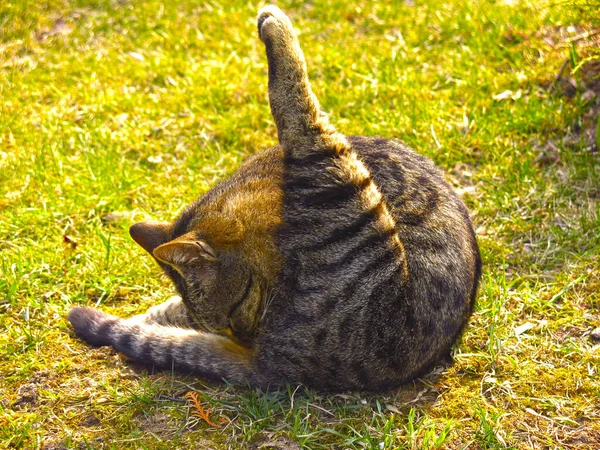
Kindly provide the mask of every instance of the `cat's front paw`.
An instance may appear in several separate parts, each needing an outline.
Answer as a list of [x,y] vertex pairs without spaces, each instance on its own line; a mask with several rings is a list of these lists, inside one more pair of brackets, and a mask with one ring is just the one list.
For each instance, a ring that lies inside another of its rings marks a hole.
[[95,309],[84,307],[73,307],[69,313],[67,318],[72,325],[77,336],[92,346],[100,346],[111,345],[110,340],[110,329],[118,319],[112,316]]

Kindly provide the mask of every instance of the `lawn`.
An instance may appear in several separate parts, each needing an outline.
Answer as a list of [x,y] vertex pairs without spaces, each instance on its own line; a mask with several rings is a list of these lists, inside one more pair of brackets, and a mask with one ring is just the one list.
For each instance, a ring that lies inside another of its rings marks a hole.
[[[439,165],[470,208],[484,259],[484,273],[475,313],[454,352],[454,362],[397,391],[377,395],[354,392],[330,396],[295,386],[276,392],[262,392],[164,372],[149,373],[107,348],[91,349],[75,338],[65,316],[73,305],[96,306],[115,315],[130,316],[173,295],[173,288],[153,261],[128,237],[128,226],[144,219],[169,220],[252,154],[276,143],[276,132],[267,101],[266,57],[256,32],[255,17],[259,4],[238,1],[4,0],[0,10],[0,447],[31,449],[126,449],[257,448],[391,449],[600,448],[600,192],[600,162],[596,132],[600,100],[599,23],[592,7],[576,7],[561,2],[432,0],[278,2],[298,28],[315,91],[339,130],[347,134],[375,135],[401,139]],[[188,393],[195,393],[200,409]]]

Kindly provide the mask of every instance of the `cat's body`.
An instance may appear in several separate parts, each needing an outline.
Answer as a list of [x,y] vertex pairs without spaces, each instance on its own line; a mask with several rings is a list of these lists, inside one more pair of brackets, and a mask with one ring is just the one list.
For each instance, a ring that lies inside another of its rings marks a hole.
[[278,127],[280,146],[261,152],[185,210],[173,224],[143,223],[132,226],[131,236],[155,257],[176,285],[181,296],[152,309],[145,315],[123,320],[88,308],[74,308],[69,316],[79,336],[94,345],[109,345],[138,361],[169,369],[195,372],[205,377],[258,386],[278,386],[285,380],[327,390],[365,389],[378,391],[410,381],[447,356],[472,311],[481,269],[479,253],[466,208],[430,161],[396,142],[378,138],[346,137],[336,132],[329,124],[309,86],[303,56],[286,15],[271,5],[259,13],[259,33],[268,51],[270,105]]

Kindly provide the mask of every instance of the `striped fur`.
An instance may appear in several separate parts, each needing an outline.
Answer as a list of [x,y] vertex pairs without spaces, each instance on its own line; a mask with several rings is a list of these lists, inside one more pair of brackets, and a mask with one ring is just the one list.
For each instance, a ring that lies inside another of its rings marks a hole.
[[430,161],[397,142],[377,138],[347,137],[335,131],[310,87],[303,54],[288,18],[276,6],[266,6],[258,15],[258,33],[266,48],[269,70],[269,101],[278,132],[280,145],[255,155],[234,174],[189,206],[173,223],[146,222],[132,226],[130,235],[155,258],[173,281],[180,295],[138,317],[123,320],[89,308],[74,308],[68,316],[78,336],[93,345],[110,345],[135,360],[158,367],[196,373],[208,378],[265,387],[288,381],[330,391],[354,389],[383,390],[410,381],[446,357],[472,312],[482,265],[467,209]]

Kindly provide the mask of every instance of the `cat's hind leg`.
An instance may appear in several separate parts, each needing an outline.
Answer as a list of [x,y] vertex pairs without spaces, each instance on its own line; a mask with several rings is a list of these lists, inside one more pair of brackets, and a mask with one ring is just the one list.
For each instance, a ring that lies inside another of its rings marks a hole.
[[306,153],[313,153],[323,149],[329,153],[348,149],[349,145],[343,135],[339,134],[329,122],[310,86],[304,56],[289,19],[277,6],[269,5],[260,10],[258,16],[258,29],[260,38],[265,44],[268,62],[269,90],[270,107],[277,126],[279,141],[288,154],[302,156]]
[[285,177],[284,182],[284,219],[291,231],[284,240],[294,248],[294,253],[299,248],[312,247],[327,239],[337,245],[340,237],[344,238],[355,234],[365,228],[375,230],[387,240],[398,261],[402,261],[402,277],[406,279],[408,275],[404,247],[397,233],[397,227],[386,201],[367,167],[345,136],[335,130],[330,124],[310,86],[304,56],[289,18],[276,6],[270,5],[260,9],[257,22],[260,38],[265,44],[269,70],[269,97],[272,113],[277,125],[279,140],[284,150]]

